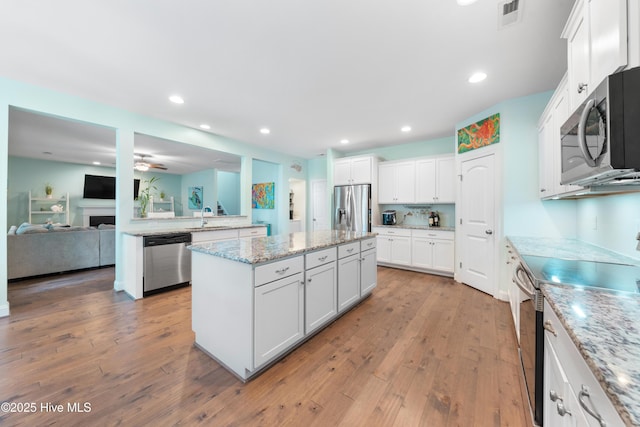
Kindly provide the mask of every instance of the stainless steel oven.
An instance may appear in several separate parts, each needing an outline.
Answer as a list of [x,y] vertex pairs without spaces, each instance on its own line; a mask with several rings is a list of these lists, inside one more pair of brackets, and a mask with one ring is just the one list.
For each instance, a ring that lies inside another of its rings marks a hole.
[[520,347],[520,357],[534,425],[542,426],[543,402],[543,364],[544,358],[543,347],[544,343],[543,322],[543,296],[540,289],[536,287],[536,282],[520,260],[513,273],[513,280],[523,294],[520,300],[520,318],[519,325]]

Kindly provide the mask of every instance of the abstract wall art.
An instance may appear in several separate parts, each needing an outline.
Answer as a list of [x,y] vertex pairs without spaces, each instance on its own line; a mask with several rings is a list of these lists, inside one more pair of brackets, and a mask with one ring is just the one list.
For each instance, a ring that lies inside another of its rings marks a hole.
[[253,184],[252,189],[252,209],[274,209],[275,205],[274,192],[274,182],[267,183],[263,183]]
[[466,127],[459,129],[457,132],[458,154],[467,152],[486,146],[500,142],[500,114],[498,113],[479,121]]

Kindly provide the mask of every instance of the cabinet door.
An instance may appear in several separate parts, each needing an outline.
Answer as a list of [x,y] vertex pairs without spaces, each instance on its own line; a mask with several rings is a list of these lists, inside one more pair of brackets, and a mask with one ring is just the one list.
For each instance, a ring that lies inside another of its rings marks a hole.
[[411,265],[411,237],[403,237],[393,236],[391,239],[391,263],[405,265]]
[[343,159],[334,161],[334,185],[346,185],[351,184],[351,160],[347,159]]
[[594,89],[609,75],[626,66],[628,61],[627,54],[627,0],[590,0],[588,4],[589,10],[589,21],[591,56],[590,60],[591,80],[590,87]]
[[396,164],[396,176],[395,183],[396,201],[400,203],[413,203],[415,200],[415,162],[411,161],[412,162],[405,162]]
[[255,288],[254,345],[254,363],[256,369],[304,337],[304,285],[302,272],[292,276],[275,281],[259,287]]
[[[579,0],[576,6],[575,12],[572,16],[572,20],[569,25],[569,31],[567,35],[568,63],[568,74],[570,105],[570,110],[573,111],[582,103],[592,88],[588,87],[590,80],[590,53],[588,27],[587,10],[584,0]],[[580,87],[584,88],[580,91]]]
[[391,238],[387,236],[381,235],[376,236],[377,256],[377,260],[381,262],[392,262],[391,251]]
[[450,240],[443,240],[435,239],[432,240],[433,254],[433,269],[441,271],[454,272],[454,241]]
[[436,163],[435,159],[425,159],[416,161],[416,169],[415,173],[416,177],[415,194],[415,201],[418,203],[434,203],[436,196]]
[[361,261],[360,266],[361,272],[360,277],[361,275],[361,295],[365,295],[373,290],[377,285],[377,273],[376,252],[376,248],[361,252]]
[[433,268],[433,256],[434,248],[431,240],[426,238],[418,238],[414,237],[412,240],[412,260],[413,266],[422,268],[431,269]]
[[355,254],[338,261],[338,311],[341,312],[358,301],[360,297],[360,254]]
[[552,142],[551,137],[553,125],[553,115],[549,114],[545,119],[543,124],[538,133],[538,153],[539,157],[538,161],[539,173],[539,194],[540,198],[544,198],[556,195],[555,194],[553,182],[554,176],[554,168],[553,153],[551,149]]
[[356,158],[352,159],[351,166],[351,182],[354,184],[370,184],[372,181],[372,159],[369,157],[365,157],[361,158]]
[[306,271],[305,298],[305,333],[309,333],[316,329],[337,315],[337,280],[336,261]]
[[396,202],[396,195],[395,191],[396,183],[396,170],[395,165],[385,164],[380,164],[378,170],[378,203],[382,204],[386,203],[388,204]]
[[455,163],[453,157],[443,158],[437,159],[436,166],[436,201],[439,203],[455,203]]

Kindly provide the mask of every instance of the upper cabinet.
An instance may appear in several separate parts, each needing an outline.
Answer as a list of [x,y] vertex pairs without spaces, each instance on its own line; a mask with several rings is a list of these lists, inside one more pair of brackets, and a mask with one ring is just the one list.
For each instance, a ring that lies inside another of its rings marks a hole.
[[582,187],[573,185],[560,185],[562,168],[561,149],[561,139],[560,128],[564,122],[568,119],[569,113],[569,108],[568,104],[569,92],[567,85],[566,74],[556,90],[547,106],[539,123],[539,197],[543,199],[549,199],[567,193],[582,189]]
[[384,204],[401,203],[414,203],[415,199],[415,177],[416,161],[403,161],[401,162],[384,162],[380,163],[378,171],[378,203]]
[[368,184],[373,183],[373,171],[376,164],[375,159],[371,156],[364,156],[362,157],[353,157],[341,158],[334,161],[334,185]]
[[594,89],[607,76],[625,67],[628,63],[627,46],[627,0],[577,0],[562,35],[567,41],[569,110],[574,111],[582,102],[590,91]]
[[416,180],[415,203],[455,203],[455,169],[454,156],[448,155],[446,156],[416,160]]

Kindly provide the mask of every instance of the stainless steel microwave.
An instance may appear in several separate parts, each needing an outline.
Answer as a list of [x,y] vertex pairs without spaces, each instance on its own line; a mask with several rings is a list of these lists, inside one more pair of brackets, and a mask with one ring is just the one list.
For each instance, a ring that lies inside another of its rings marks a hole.
[[561,185],[572,184],[584,186],[590,186],[606,184],[624,184],[637,181],[640,177],[640,121],[640,67],[611,74],[596,88],[570,117],[561,128],[561,152],[562,166]]

